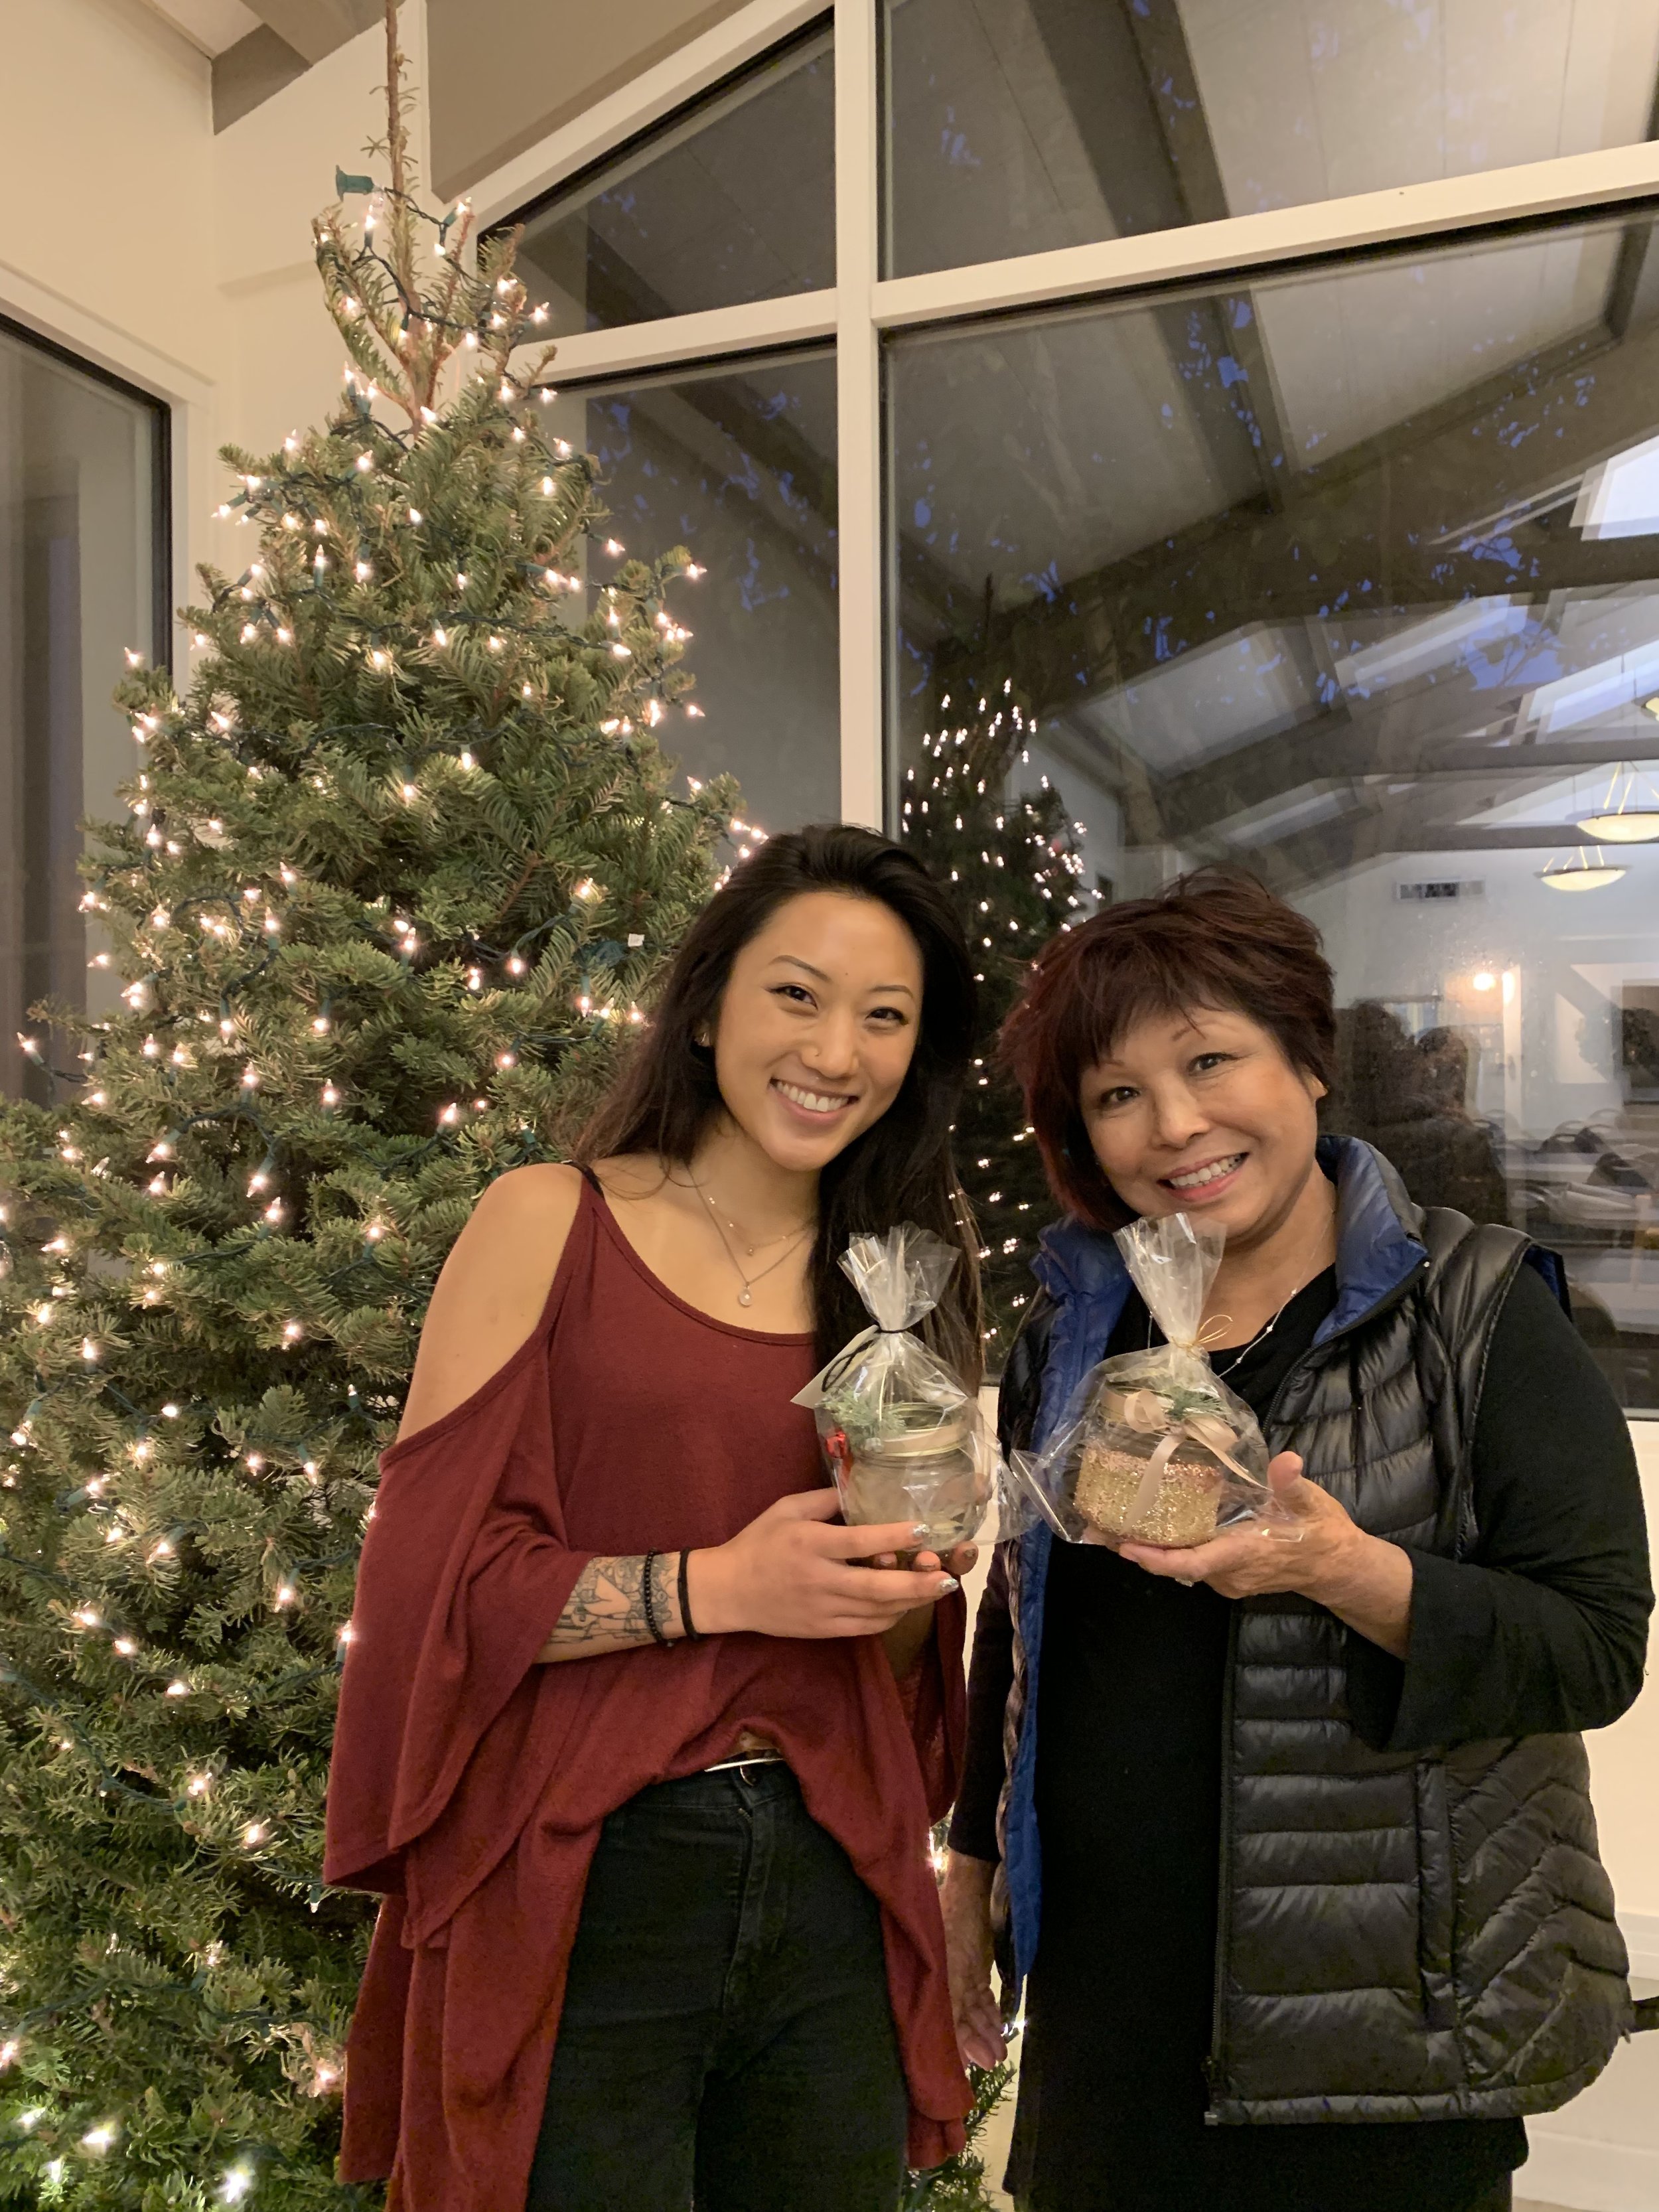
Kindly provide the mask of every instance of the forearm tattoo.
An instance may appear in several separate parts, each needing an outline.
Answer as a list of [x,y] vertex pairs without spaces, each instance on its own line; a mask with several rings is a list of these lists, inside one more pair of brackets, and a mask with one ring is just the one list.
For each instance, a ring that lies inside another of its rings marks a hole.
[[[653,1643],[644,1599],[644,1555],[597,1558],[584,1570],[544,1649],[564,1656]],[[684,1635],[678,1601],[678,1553],[651,1554],[653,1609],[665,1635],[673,1640]]]

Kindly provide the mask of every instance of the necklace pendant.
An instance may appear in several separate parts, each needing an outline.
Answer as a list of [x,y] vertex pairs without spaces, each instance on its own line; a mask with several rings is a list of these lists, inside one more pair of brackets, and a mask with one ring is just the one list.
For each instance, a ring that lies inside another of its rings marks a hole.
[[747,1308],[752,1304],[751,1292],[746,1285],[738,1292],[738,1302],[741,1307]]

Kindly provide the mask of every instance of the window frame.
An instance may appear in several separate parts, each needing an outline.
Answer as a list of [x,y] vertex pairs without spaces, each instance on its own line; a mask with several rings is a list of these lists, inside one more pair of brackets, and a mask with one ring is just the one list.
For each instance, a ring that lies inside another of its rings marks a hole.
[[22,343],[147,409],[153,418],[155,431],[151,465],[150,598],[149,637],[134,643],[157,665],[173,674],[173,567],[174,463],[173,410],[164,398],[124,375],[0,311],[0,335]]
[[19,337],[55,354],[84,374],[100,379],[162,410],[165,422],[158,466],[163,472],[168,539],[158,546],[155,574],[156,636],[151,649],[178,684],[187,680],[194,653],[189,632],[176,613],[197,594],[198,567],[223,556],[214,512],[224,471],[216,449],[223,438],[222,389],[171,355],[112,325],[104,316],[43,286],[18,269],[0,274],[0,313]]
[[577,118],[479,181],[469,196],[483,228],[527,210],[826,15],[834,19],[836,283],[830,289],[563,338],[557,343],[556,373],[573,386],[773,350],[833,337],[837,356],[842,810],[845,819],[883,827],[890,818],[896,765],[890,725],[883,346],[890,334],[966,324],[1044,307],[1142,295],[1206,278],[1237,279],[1413,241],[1474,240],[1535,221],[1659,207],[1659,140],[911,276],[881,278],[878,250],[882,181],[878,0],[753,0]]
[[[52,303],[60,313],[40,322],[27,320],[17,310],[40,305],[39,295],[26,280],[12,278],[0,306],[0,337],[57,363],[143,410],[151,425],[149,480],[149,586],[146,633],[131,640],[131,647],[173,679],[189,648],[173,611],[185,596],[181,532],[175,526],[182,492],[194,478],[190,464],[204,462],[209,427],[204,386],[174,393],[156,387],[159,378],[141,381],[125,369],[158,368],[160,363],[143,348],[134,348],[131,358],[84,349],[70,341],[90,319],[72,308],[65,323],[61,301]],[[193,448],[204,448],[198,460],[191,445],[180,445],[175,416],[179,405],[192,410]]]

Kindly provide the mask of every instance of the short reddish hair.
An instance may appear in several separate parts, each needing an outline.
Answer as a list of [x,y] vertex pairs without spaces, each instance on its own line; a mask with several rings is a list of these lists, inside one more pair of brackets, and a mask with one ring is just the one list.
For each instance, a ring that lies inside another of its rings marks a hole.
[[1087,1070],[1106,1058],[1127,1029],[1146,1016],[1201,1008],[1241,1012],[1273,1033],[1289,1061],[1330,1088],[1335,1027],[1333,974],[1315,926],[1243,870],[1208,868],[1180,878],[1152,897],[1114,905],[1052,939],[1035,961],[1024,994],[1002,1025],[1000,1054],[1020,1083],[1056,1202],[1094,1227],[1112,1231],[1133,1218],[1094,1158],[1079,1108],[1080,1083]]

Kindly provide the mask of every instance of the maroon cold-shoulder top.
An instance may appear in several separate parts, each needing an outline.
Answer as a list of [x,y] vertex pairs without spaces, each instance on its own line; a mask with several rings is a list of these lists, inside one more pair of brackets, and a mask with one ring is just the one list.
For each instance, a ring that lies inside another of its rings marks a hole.
[[644,1786],[696,1771],[727,1754],[747,1728],[786,1753],[811,1814],[839,1840],[881,1907],[890,1993],[909,2094],[911,2163],[930,2166],[958,2148],[969,2099],[955,2045],[927,1829],[952,1797],[962,1729],[960,1595],[938,1607],[937,1633],[902,1698],[878,1638],[789,1640],[738,1633],[543,1665],[535,1657],[592,1557],[720,1545],[780,1497],[823,1483],[811,1415],[789,1402],[814,1370],[812,1340],[726,1326],[678,1299],[645,1267],[588,1183],[538,1326],[507,1363],[463,1405],[389,1449],[360,1569],[328,1796],[326,1879],[386,1893],[349,2041],[342,2179],[388,2177],[398,2212],[507,2212],[524,2201],[587,1868],[605,1817]]

